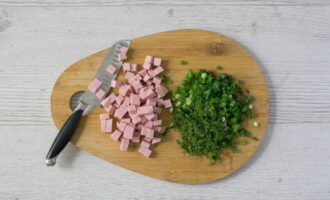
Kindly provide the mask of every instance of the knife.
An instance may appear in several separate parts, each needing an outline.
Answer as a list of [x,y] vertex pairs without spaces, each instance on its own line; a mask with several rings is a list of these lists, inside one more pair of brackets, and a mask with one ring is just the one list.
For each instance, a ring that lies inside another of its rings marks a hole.
[[[92,111],[94,107],[98,107],[101,105],[101,101],[92,91],[86,90],[79,99],[79,103],[62,127],[53,142],[50,148],[46,157],[46,165],[51,166],[55,165],[57,157],[71,139],[79,123],[81,117],[88,114]],[[110,89],[110,82],[116,78],[122,63],[118,58],[119,49],[122,47],[126,47],[129,48],[131,41],[129,40],[122,40],[115,43],[108,51],[102,63],[99,68],[98,72],[96,73],[95,77],[103,83],[100,88],[107,93]],[[106,72],[106,68],[110,65],[117,67],[116,73],[112,74]]]

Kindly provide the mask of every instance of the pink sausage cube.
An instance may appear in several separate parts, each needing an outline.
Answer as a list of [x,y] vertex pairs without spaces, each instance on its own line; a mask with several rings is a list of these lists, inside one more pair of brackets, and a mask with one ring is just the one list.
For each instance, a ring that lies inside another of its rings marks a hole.
[[149,63],[144,63],[142,67],[147,70],[150,70],[151,68],[151,64]]
[[108,72],[113,75],[114,75],[117,70],[117,68],[115,66],[111,65],[109,65],[106,70]]
[[161,78],[160,78],[156,76],[152,79],[152,80],[153,83],[157,84],[161,84]]
[[152,128],[153,126],[153,122],[151,121],[149,121],[145,123],[145,126],[149,128]]
[[153,83],[152,80],[148,80],[146,83],[147,86],[152,86]]
[[119,93],[120,95],[125,96],[127,95],[130,89],[130,86],[126,85],[122,85],[119,89]]
[[128,145],[127,143],[125,139],[126,138],[123,138],[120,145],[120,150],[123,151],[127,151],[129,146],[129,139],[128,141]]
[[153,70],[152,75],[152,77],[156,76],[164,71],[164,69],[163,68],[159,66],[158,68],[157,66],[157,68]]
[[129,125],[128,124],[125,128],[123,137],[128,139],[132,139],[133,137],[134,132],[135,128],[133,126]]
[[126,53],[120,52],[118,55],[118,59],[121,61],[125,60],[126,59],[127,59]]
[[111,138],[117,141],[119,140],[122,134],[120,131],[116,130],[115,130],[111,136]]
[[116,107],[112,105],[110,105],[104,109],[110,114],[108,115],[113,115],[116,110]]
[[122,140],[123,143],[127,145],[131,144],[130,143],[130,139],[126,138],[123,137]]
[[130,63],[124,63],[122,66],[124,71],[130,71],[131,69]]
[[150,157],[152,153],[153,152],[149,149],[143,147],[142,146],[139,150],[140,153],[146,157]]
[[144,137],[143,140],[149,142],[151,142],[153,138]]
[[139,136],[137,137],[133,136],[132,140],[130,140],[134,143],[140,143],[140,137]]
[[88,85],[88,89],[92,92],[94,93],[101,87],[102,83],[100,80],[96,79],[95,79]]
[[156,118],[156,114],[152,113],[153,114],[146,114],[145,117],[150,121]]
[[162,85],[160,85],[160,86],[165,94],[165,96],[168,92],[168,89]]
[[166,129],[163,127],[158,127],[158,131],[157,132],[161,134],[165,132]]
[[162,110],[162,108],[156,107],[154,109],[155,113],[160,114]]
[[153,126],[152,128],[155,132],[155,134],[158,130],[158,126]]
[[144,91],[148,90],[148,87],[144,86],[145,87],[140,88],[138,92],[141,93],[146,92]]
[[158,98],[162,98],[163,97],[168,93],[168,90],[164,87],[160,85],[156,85],[156,88],[155,89],[158,95]]
[[140,135],[139,131],[135,131],[133,135],[133,137],[140,137]]
[[113,120],[111,119],[107,119],[106,122],[105,132],[109,133],[112,132],[112,126]]
[[131,102],[129,102],[133,105],[135,105],[139,106],[141,102],[140,101],[140,97],[139,96],[135,94],[131,94],[130,96],[131,98]]
[[110,118],[109,115],[110,114],[100,114],[100,120],[105,120]]
[[157,101],[157,105],[160,107],[164,105],[164,100],[160,98],[158,98]]
[[148,134],[148,132],[149,128],[145,127],[142,126],[141,131],[141,135],[144,136]]
[[151,69],[147,71],[149,72],[148,73],[151,78],[155,76],[152,74],[154,74],[152,69]]
[[134,78],[135,74],[131,72],[126,72],[125,77],[123,77],[127,80],[131,80],[130,79]]
[[127,124],[123,122],[119,122],[121,123],[117,124],[117,128],[122,132],[124,132],[125,128]]
[[133,111],[131,112],[129,112],[129,117],[132,119],[138,116],[136,113],[136,110],[135,112]]
[[135,80],[131,82],[131,84],[135,90],[136,91],[137,91],[141,88],[143,87],[143,86],[139,80]]
[[116,80],[112,80],[111,83],[111,87],[116,88],[120,88],[121,86],[121,82]]
[[127,47],[122,47],[118,50],[122,53],[127,53],[129,48]]
[[124,102],[124,97],[122,95],[118,95],[116,98],[116,100],[115,100],[117,104],[120,104],[118,105],[122,104],[123,100]]
[[139,131],[143,130],[142,129],[142,124],[140,124],[135,128]]
[[154,136],[154,130],[153,129],[149,129],[147,134],[146,135],[147,138],[153,138]]
[[101,89],[100,89],[96,92],[96,96],[100,99],[104,99],[102,98],[106,95],[105,91],[104,91]]
[[128,106],[128,112],[136,112],[137,109],[135,105],[132,105]]
[[116,101],[116,94],[115,96],[112,92],[108,97],[111,104]]
[[164,107],[167,108],[171,108],[172,106],[171,100],[169,98],[168,100],[164,100],[163,104],[164,102]]
[[147,74],[147,70],[146,69],[143,69],[137,73],[139,74],[143,77]]
[[142,146],[140,147],[149,148],[150,147],[150,143],[146,142],[147,141],[142,141],[140,145]]
[[162,124],[162,120],[155,120],[153,125],[156,126],[160,126]]
[[131,119],[129,118],[123,118],[122,117],[121,122],[128,123],[132,122],[131,121]]
[[137,114],[140,115],[148,114],[153,113],[153,107],[151,106],[140,106],[142,107],[138,107],[137,110]]
[[154,58],[153,61],[153,65],[156,66],[160,66],[161,64],[161,58]]
[[140,74],[136,74],[134,77],[135,80],[142,80],[143,79],[141,75]]
[[115,102],[116,96],[116,94],[115,96],[112,92],[108,97],[111,104],[114,102]]
[[153,98],[148,98],[146,102],[146,105],[149,105],[155,107],[156,106],[157,100]]
[[126,96],[123,103],[122,104],[127,106],[130,105],[131,99],[131,98]]
[[153,63],[153,57],[151,56],[146,56],[145,59],[145,61],[143,62],[151,64]]
[[148,75],[150,74],[146,74],[143,78],[143,81],[146,82],[152,78]]
[[116,97],[112,92],[108,97],[101,101],[101,105],[105,108],[110,106],[115,100]]
[[123,105],[121,106],[115,111],[114,116],[115,117],[119,119],[123,118],[124,115],[128,112],[127,108],[128,107]]
[[141,117],[137,116],[133,118],[132,117],[132,121],[134,125],[135,125],[141,122]]
[[152,140],[152,144],[155,144],[160,142],[161,140],[161,138],[154,137]]
[[151,97],[155,96],[155,94],[152,89],[147,89],[147,90],[141,93],[140,94],[140,98],[143,100],[148,99],[146,98]]
[[101,132],[105,132],[106,130],[106,119],[101,119]]
[[131,71],[136,72],[138,67],[138,64],[131,64]]
[[116,109],[120,107],[121,104],[118,104],[116,101],[113,105]]
[[145,116],[141,116],[141,120],[142,124],[145,124],[148,120]]
[[157,97],[157,95],[154,91],[153,89],[150,89],[154,92],[150,93],[151,94],[147,97],[153,98]]

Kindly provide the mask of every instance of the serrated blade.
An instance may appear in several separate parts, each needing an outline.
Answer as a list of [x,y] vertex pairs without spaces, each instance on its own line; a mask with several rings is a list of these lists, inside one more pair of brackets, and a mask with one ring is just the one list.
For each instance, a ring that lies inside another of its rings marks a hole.
[[[117,42],[113,45],[112,46],[107,53],[94,78],[95,79],[96,78],[102,82],[102,84],[100,88],[101,89],[107,93],[110,89],[110,84],[112,80],[115,80],[120,70],[122,63],[118,58],[119,49],[122,47],[129,47],[131,41],[129,40],[122,40]],[[96,107],[100,106],[101,100],[92,92],[88,90],[87,89],[79,99],[80,103],[77,107],[77,108],[86,107],[86,108],[83,114],[84,115],[88,114],[94,107]],[[117,68],[116,73],[112,75],[111,73],[106,72],[106,68],[110,65],[112,65]]]

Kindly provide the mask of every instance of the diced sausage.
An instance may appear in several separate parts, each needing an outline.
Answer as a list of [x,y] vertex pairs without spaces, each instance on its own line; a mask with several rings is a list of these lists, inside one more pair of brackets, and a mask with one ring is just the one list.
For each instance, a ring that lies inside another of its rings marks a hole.
[[91,92],[96,93],[97,90],[101,87],[102,83],[100,80],[96,79],[94,79],[88,86],[88,88]]
[[117,68],[115,66],[111,65],[109,65],[106,70],[108,72],[113,75],[114,75],[117,70]]

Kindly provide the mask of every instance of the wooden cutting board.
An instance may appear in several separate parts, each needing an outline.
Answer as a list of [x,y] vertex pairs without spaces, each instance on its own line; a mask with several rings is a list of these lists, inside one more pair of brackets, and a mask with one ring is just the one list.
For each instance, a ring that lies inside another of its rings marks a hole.
[[[259,146],[264,136],[268,121],[269,109],[267,87],[262,73],[257,63],[247,50],[233,40],[214,32],[198,30],[178,30],[154,34],[132,40],[127,62],[142,64],[146,55],[150,55],[162,58],[166,74],[175,82],[166,86],[171,90],[178,86],[184,77],[185,70],[190,69],[194,71],[203,68],[218,73],[223,72],[228,73],[237,78],[245,81],[243,87],[249,90],[251,95],[255,97],[254,106],[254,111],[257,117],[247,122],[246,127],[254,136],[258,137],[259,141],[248,140],[248,144],[240,147],[241,153],[232,153],[226,150],[223,155],[224,159],[222,163],[210,167],[208,159],[185,156],[175,141],[181,136],[174,130],[169,131],[162,139],[161,143],[152,148],[154,152],[151,158],[146,158],[137,152],[137,147],[131,149],[127,152],[120,152],[119,147],[119,142],[114,141],[110,138],[110,134],[100,132],[99,114],[104,112],[102,108],[96,108],[87,116],[83,117],[71,143],[100,158],[135,172],[163,180],[180,183],[195,184],[210,182],[227,176],[236,171],[249,161]],[[85,90],[87,86],[92,80],[108,49],[105,49],[81,60],[68,67],[60,76],[54,86],[51,98],[51,111],[55,125],[60,128],[71,112],[69,104],[70,99],[75,92]],[[171,117],[170,113],[163,112],[161,118],[168,122]],[[253,127],[253,121],[260,121],[260,127]],[[181,60],[187,60],[189,65],[180,65]],[[214,68],[220,64],[224,69],[220,71]],[[123,79],[122,71],[117,79]]]

